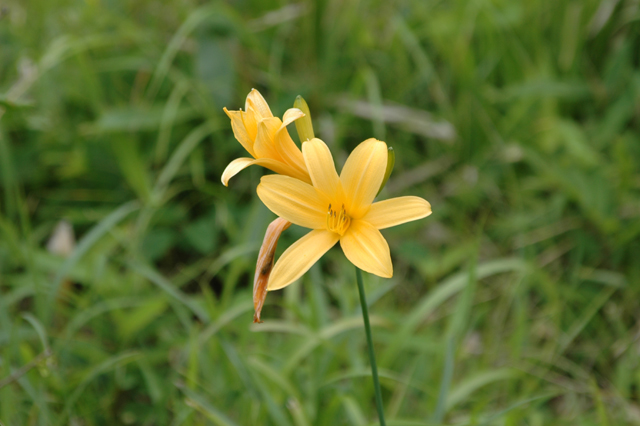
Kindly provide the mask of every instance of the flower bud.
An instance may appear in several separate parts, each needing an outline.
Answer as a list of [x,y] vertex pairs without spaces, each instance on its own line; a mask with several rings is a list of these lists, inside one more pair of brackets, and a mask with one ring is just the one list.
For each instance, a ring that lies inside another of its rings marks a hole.
[[295,121],[296,129],[298,133],[301,143],[315,138],[311,117],[310,111],[308,106],[306,102],[302,96],[298,95],[294,103],[294,108],[300,109],[305,115],[305,116]]
[[379,195],[382,190],[386,184],[393,170],[395,163],[395,152],[392,147],[388,147],[388,152],[387,163],[385,172],[384,177],[379,190],[376,196]]

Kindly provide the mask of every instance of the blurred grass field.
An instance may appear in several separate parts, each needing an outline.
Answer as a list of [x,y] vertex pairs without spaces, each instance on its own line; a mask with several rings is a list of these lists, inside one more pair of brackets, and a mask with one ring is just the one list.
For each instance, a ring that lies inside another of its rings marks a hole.
[[[280,117],[300,93],[310,105],[317,135],[329,144],[340,168],[350,150],[369,136],[384,140],[396,150],[396,168],[381,197],[416,194],[432,202],[433,216],[386,231],[396,271],[391,280],[365,276],[388,425],[640,425],[640,5],[638,0],[470,1],[400,0],[235,1],[5,0],[0,5],[0,422],[5,426],[42,425],[237,425],[320,426],[377,424],[353,266],[334,248],[296,284],[268,296],[262,324],[252,325],[251,287],[257,251],[267,225],[274,217],[254,195],[262,169],[250,167],[222,187],[219,177],[228,162],[244,154],[221,108],[239,109],[251,87],[259,89]],[[46,249],[60,219],[71,224],[77,240],[73,251]],[[279,253],[305,232],[293,226],[282,237]]]

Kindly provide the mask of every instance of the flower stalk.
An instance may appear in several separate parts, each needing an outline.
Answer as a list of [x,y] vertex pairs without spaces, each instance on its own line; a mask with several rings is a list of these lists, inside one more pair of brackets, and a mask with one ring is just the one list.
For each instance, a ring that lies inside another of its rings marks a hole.
[[380,426],[386,426],[382,399],[377,367],[374,350],[370,323],[362,275],[362,271],[356,266],[356,276],[359,293],[362,312],[368,346],[368,349],[374,386],[376,405],[380,423]]

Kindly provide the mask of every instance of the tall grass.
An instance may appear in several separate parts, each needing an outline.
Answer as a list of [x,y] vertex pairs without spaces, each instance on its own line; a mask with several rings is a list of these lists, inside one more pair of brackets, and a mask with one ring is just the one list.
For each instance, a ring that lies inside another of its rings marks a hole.
[[[418,194],[432,202],[432,217],[386,231],[395,264],[394,279],[365,276],[388,425],[640,425],[639,303],[640,251],[639,6],[635,0],[488,1],[326,0],[292,3],[261,0],[200,2],[9,0],[0,14],[0,421],[6,426],[39,425],[375,425],[375,406],[352,266],[334,249],[298,283],[268,296],[263,325],[252,325],[251,280],[258,244],[272,216],[254,195],[261,170],[252,167],[233,178],[228,189],[218,182],[226,163],[242,154],[221,107],[240,108],[251,87],[259,88],[280,116],[301,93],[310,105],[317,134],[332,147],[339,167],[356,143],[375,135],[396,150],[396,168],[382,196]],[[54,254],[45,247],[61,218],[72,224],[78,242],[72,252]],[[302,234],[294,226],[282,236],[281,250]]]

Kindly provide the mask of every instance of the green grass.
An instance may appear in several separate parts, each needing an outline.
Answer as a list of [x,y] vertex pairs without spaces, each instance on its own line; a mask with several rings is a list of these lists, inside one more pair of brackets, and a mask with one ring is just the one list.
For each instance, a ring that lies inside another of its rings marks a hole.
[[[396,169],[381,197],[415,194],[430,200],[434,213],[429,218],[384,231],[393,252],[394,279],[365,278],[388,425],[640,425],[640,347],[638,343],[640,254],[640,11],[634,0],[431,1],[322,0],[289,4],[273,1],[148,1],[8,0],[0,19],[0,420],[3,425],[237,425],[320,426],[376,424],[375,404],[353,267],[336,247],[296,284],[268,296],[261,325],[252,325],[251,285],[258,247],[268,223],[274,218],[254,194],[262,169],[246,169],[225,188],[218,181],[226,163],[244,154],[221,108],[239,109],[251,87],[259,88],[278,116],[291,106],[299,93],[310,103],[316,135],[329,143],[340,168],[349,151],[368,136],[384,139],[396,152]],[[68,258],[53,254],[45,246],[60,219],[72,223],[78,243]],[[284,233],[279,252],[304,233],[294,226]]]

